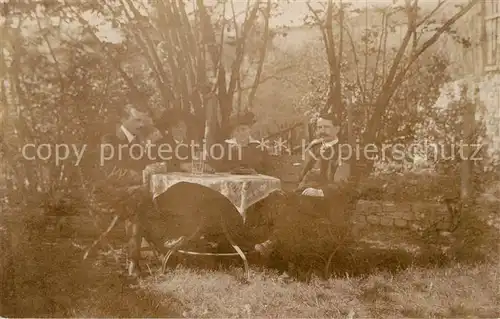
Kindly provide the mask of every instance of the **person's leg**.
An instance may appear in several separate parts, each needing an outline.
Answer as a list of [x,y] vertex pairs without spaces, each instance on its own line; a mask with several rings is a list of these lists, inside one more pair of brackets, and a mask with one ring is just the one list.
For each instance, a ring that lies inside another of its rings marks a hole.
[[138,216],[136,215],[125,221],[126,226],[126,234],[128,239],[127,246],[129,263],[128,266],[128,272],[129,276],[136,276],[140,275],[141,270],[140,269],[141,247],[142,240],[140,222],[138,222]]
[[279,242],[291,236],[290,231],[295,228],[304,226],[304,220],[305,216],[311,216],[306,218],[314,219],[320,217],[326,217],[331,208],[330,203],[327,198],[301,195],[296,192],[289,192],[279,200],[274,201],[272,205],[261,208],[273,213],[273,223],[270,235],[266,241],[255,245],[255,250],[264,256],[268,256],[275,248]]
[[301,195],[302,208],[303,212],[313,217],[320,216],[324,216],[328,212],[330,208],[329,202],[326,197],[307,196]]
[[297,201],[299,195],[293,192],[287,192],[279,191],[272,194],[258,205],[255,209],[258,216],[266,221],[268,229],[268,235],[266,240],[255,245],[254,248],[261,256],[269,256],[276,247],[283,235],[283,228],[293,217],[295,213]]
[[[149,194],[144,197],[143,202],[139,210],[140,226],[141,224],[142,235],[148,243],[148,244],[152,245],[155,250],[163,254],[166,253],[165,249],[162,235],[161,231],[166,231],[166,229],[162,229],[162,219],[166,218],[162,214],[163,212],[156,206],[151,197]],[[154,224],[158,227],[153,227]]]
[[128,240],[128,251],[130,260],[129,267],[129,275],[137,275],[140,271],[141,246],[143,238],[158,251],[162,253],[164,252],[163,244],[161,241],[161,237],[154,233],[151,221],[150,220],[153,214],[157,213],[157,210],[153,202],[152,196],[146,186],[134,188],[127,193],[128,197],[125,203],[124,209],[129,211],[126,218],[126,232]]

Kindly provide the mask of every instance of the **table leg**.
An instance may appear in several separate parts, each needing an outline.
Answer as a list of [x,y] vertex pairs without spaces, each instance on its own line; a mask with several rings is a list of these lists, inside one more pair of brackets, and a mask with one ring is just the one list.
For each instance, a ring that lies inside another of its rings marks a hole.
[[200,225],[189,237],[181,236],[178,240],[177,238],[176,242],[171,246],[167,248],[170,248],[166,255],[165,256],[162,263],[162,273],[164,274],[166,270],[167,263],[172,254],[176,252],[181,246],[187,243],[197,236],[198,236],[202,228]]
[[244,264],[244,268],[246,275],[247,280],[251,279],[250,278],[249,266],[248,261],[244,253],[241,249],[234,241],[228,231],[227,226],[224,219],[222,217],[221,219],[221,223],[223,231],[227,239],[232,246],[241,258],[242,259]]
[[246,218],[247,220],[246,214],[247,210],[246,210],[248,198],[247,193],[248,195],[249,186],[250,186],[248,182],[244,182],[242,186],[241,193],[241,202],[239,210],[240,211],[242,212],[243,222],[246,223]]

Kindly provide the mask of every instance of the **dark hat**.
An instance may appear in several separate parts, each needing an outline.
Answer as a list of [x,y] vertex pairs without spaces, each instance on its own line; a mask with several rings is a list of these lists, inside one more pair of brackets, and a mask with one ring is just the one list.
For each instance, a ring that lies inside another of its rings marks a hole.
[[247,111],[234,116],[231,120],[231,129],[235,129],[239,126],[246,125],[251,126],[256,123],[255,114],[249,111]]
[[155,118],[154,121],[155,127],[156,127],[161,130],[169,130],[174,126],[178,124],[183,119],[182,117],[182,113],[180,110],[176,109],[169,109],[162,111],[160,115]]

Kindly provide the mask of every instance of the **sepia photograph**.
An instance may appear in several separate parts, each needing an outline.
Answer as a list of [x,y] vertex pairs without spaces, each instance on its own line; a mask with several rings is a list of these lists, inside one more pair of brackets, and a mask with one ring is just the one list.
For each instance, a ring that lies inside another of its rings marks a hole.
[[0,0],[0,318],[500,318],[500,0]]

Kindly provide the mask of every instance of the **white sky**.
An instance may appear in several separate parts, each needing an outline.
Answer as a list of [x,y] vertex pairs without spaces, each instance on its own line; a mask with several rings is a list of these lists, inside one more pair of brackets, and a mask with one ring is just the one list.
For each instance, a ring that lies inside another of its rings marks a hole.
[[[306,1],[296,0],[289,4],[287,4],[282,0],[282,4],[280,6],[283,13],[281,16],[273,17],[271,23],[272,26],[281,25],[285,24],[290,26],[295,25],[301,25],[303,16],[308,13],[309,10],[306,4]],[[371,7],[376,6],[388,6],[393,4],[394,0],[352,0],[353,7],[363,8],[367,6]],[[420,0],[418,4],[422,7],[427,7],[434,8],[440,0]],[[236,0],[235,3],[235,9],[237,12],[243,10],[246,5],[246,1]],[[312,8],[319,7],[319,3],[323,3],[326,1],[317,1],[312,0],[310,1]],[[452,4],[463,2],[463,0],[447,0]],[[404,4],[404,0],[396,0],[396,4]],[[349,2],[348,0],[344,0],[344,2]],[[205,3],[209,3],[212,1],[208,1]]]
[[[272,27],[285,25],[290,26],[294,26],[301,25],[304,17],[309,10],[304,0],[292,0],[289,5],[283,0],[272,0],[280,2],[280,15],[272,17],[270,22]],[[121,41],[121,35],[119,30],[112,28],[110,23],[106,22],[87,11],[83,16],[91,25],[99,25],[97,34],[102,40],[115,43]],[[376,6],[388,6],[393,4],[394,0],[351,0],[354,6],[362,8],[368,5],[369,7]],[[76,23],[75,25],[67,24],[61,27],[67,30],[68,36],[76,34],[80,34],[81,26]],[[246,8],[247,0],[234,0],[235,12],[241,12]],[[33,18],[32,23],[26,23],[23,32],[26,35],[39,28]],[[421,7],[435,7],[439,0],[420,0]],[[311,0],[310,2],[313,7],[319,7],[319,3],[324,1]],[[452,5],[468,0],[449,0],[450,4]],[[148,1],[143,0],[137,0],[133,2],[142,4]],[[217,0],[204,0],[209,5]],[[52,20],[51,24],[59,25],[59,21]],[[228,15],[230,15],[231,7],[227,4]],[[397,4],[404,3],[404,0],[396,0]],[[44,14],[39,13],[39,17]]]

